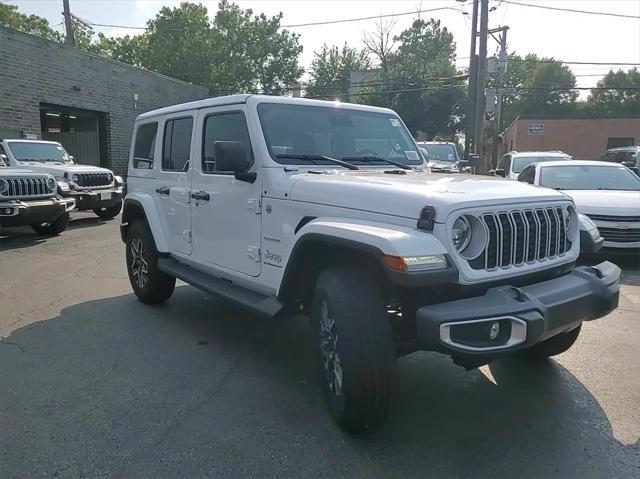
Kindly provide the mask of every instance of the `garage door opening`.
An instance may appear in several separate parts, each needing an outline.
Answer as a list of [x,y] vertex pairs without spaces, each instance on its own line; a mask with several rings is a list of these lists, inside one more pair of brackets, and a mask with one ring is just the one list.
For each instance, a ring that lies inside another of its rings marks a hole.
[[40,103],[40,110],[42,139],[61,143],[66,150],[74,157],[77,163],[99,166],[103,166],[106,159],[106,136],[105,132],[106,118],[105,113],[56,105]]

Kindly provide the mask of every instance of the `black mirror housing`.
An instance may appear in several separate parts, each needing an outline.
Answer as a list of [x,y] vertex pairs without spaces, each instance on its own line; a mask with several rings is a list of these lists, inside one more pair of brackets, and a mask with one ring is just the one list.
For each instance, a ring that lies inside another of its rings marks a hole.
[[253,182],[257,176],[255,172],[251,173],[246,171],[251,167],[251,161],[247,151],[246,143],[237,141],[215,141],[214,146],[216,169],[218,171],[230,171],[234,173],[235,178],[244,181]]

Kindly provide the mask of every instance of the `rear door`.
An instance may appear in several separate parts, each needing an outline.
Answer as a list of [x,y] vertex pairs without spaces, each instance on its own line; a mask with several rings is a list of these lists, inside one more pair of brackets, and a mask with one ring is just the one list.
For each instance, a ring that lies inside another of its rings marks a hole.
[[191,164],[191,151],[194,143],[192,140],[195,120],[194,115],[182,113],[178,116],[166,117],[161,125],[162,132],[161,139],[161,158],[155,187],[153,194],[160,211],[172,252],[188,255],[192,254],[191,223],[190,214],[192,169]]

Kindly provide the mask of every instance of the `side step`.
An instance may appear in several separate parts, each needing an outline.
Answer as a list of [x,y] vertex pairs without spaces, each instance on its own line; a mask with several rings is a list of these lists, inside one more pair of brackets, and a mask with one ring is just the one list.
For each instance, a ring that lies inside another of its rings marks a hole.
[[254,312],[272,317],[281,311],[283,306],[275,296],[268,295],[254,291],[226,280],[211,276],[205,273],[183,264],[172,258],[159,258],[157,263],[159,270],[184,281],[203,291],[216,295],[224,299],[235,302],[248,309]]

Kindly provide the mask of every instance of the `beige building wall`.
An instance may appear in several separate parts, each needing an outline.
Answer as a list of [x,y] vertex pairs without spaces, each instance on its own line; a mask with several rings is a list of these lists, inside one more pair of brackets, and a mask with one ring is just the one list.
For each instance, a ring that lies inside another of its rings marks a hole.
[[[513,150],[522,151],[535,151],[560,150],[571,155],[576,159],[597,160],[607,148],[609,138],[634,138],[633,145],[640,145],[640,118],[626,118],[624,119],[517,119],[503,132],[502,153]],[[542,134],[530,134],[530,124],[532,130]]]

